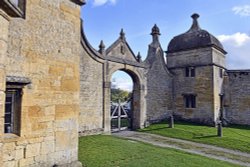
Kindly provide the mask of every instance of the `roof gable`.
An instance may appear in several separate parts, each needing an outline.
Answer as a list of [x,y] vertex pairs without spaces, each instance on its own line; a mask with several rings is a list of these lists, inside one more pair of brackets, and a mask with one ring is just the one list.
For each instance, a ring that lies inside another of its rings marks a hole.
[[106,52],[106,56],[110,57],[114,57],[117,58],[132,61],[136,61],[137,63],[137,59],[136,57],[126,40],[125,35],[123,31],[123,29],[120,34],[120,36],[111,46],[107,48]]

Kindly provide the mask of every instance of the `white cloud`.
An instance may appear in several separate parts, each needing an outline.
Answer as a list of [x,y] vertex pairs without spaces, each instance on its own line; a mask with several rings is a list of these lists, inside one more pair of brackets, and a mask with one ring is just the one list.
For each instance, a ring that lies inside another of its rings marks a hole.
[[119,78],[113,78],[112,81],[112,88],[120,88],[118,89],[129,91],[129,92],[132,91],[133,87],[133,81],[132,83],[131,79],[127,78],[121,78],[117,77]]
[[236,15],[245,16],[250,16],[250,5],[246,5],[242,6],[236,6],[232,8],[232,10]]
[[100,6],[104,5],[108,3],[114,5],[115,5],[117,0],[93,0],[93,5],[96,6]]
[[222,43],[224,47],[224,49],[229,53],[226,55],[227,67],[229,69],[250,69],[250,36],[244,33],[237,32],[237,33],[229,35],[221,35],[217,36],[218,38]]
[[241,46],[246,44],[247,41],[250,41],[250,39],[249,35],[248,35],[244,33],[237,32],[237,33],[230,35],[219,35],[218,38],[221,42],[232,42],[233,45],[238,47],[242,47]]

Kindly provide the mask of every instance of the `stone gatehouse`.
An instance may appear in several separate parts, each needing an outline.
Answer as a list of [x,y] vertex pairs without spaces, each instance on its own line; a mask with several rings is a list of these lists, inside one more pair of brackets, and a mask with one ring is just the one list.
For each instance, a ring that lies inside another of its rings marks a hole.
[[110,101],[111,75],[118,70],[124,71],[132,77],[134,84],[132,105],[133,109],[132,120],[133,129],[142,128],[151,123],[166,119],[172,114],[176,118],[205,124],[214,125],[217,120],[222,119],[227,123],[250,125],[250,70],[228,70],[225,65],[226,52],[221,44],[215,37],[205,30],[201,29],[198,23],[198,14],[192,15],[193,22],[191,28],[186,32],[173,38],[167,48],[165,61],[164,52],[159,41],[160,31],[155,24],[151,30],[152,40],[148,47],[148,54],[146,59],[142,62],[140,55],[135,55],[126,40],[125,32],[122,30],[117,40],[110,46],[106,48],[103,42],[100,43],[99,50],[95,50],[89,43],[84,33],[84,23],[80,19],[80,6],[84,4],[84,0],[58,0],[54,1],[36,0],[20,0],[16,1],[2,0],[0,4],[0,104],[0,166],[6,167],[37,166],[82,166],[78,161],[78,140],[79,132],[83,135],[95,133],[110,133]]

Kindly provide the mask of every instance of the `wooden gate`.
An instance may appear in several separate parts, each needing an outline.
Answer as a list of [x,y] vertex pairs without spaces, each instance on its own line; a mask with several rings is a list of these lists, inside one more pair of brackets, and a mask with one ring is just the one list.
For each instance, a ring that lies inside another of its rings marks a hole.
[[111,102],[111,131],[114,132],[124,130],[131,128],[131,100],[121,103],[119,99],[119,103]]

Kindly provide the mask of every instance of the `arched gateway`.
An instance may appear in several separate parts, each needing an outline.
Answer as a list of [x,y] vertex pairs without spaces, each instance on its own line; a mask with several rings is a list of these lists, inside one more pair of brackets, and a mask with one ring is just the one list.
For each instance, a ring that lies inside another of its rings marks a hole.
[[[143,80],[141,77],[139,72],[132,68],[133,69],[125,68],[120,68],[118,65],[117,67],[110,71],[110,73],[108,76],[109,81],[111,81],[111,78],[114,73],[119,70],[123,71],[126,73],[132,78],[133,84],[132,96],[131,101],[131,110],[129,114],[127,113],[126,112],[124,108],[122,107],[117,106],[116,117],[119,116],[117,117],[127,116],[128,122],[126,123],[128,127],[129,127],[132,129],[137,129],[143,127],[139,124],[142,122],[143,122],[143,118],[145,118],[145,112],[143,109],[143,102],[146,101],[142,99],[145,89],[144,91],[142,84],[140,83],[144,81]],[[122,124],[121,120],[118,119],[118,123]],[[109,104],[112,102],[107,100],[107,103]],[[110,118],[110,119],[112,123],[112,118]],[[115,70],[114,72],[112,71]],[[111,94],[110,90],[109,91]],[[110,97],[109,100],[111,99]],[[120,115],[119,113],[120,111]]]
[[111,132],[111,126],[110,105],[111,101],[110,97],[111,89],[111,78],[113,73],[119,70],[123,71],[130,75],[134,83],[133,92],[133,100],[132,104],[133,112],[131,120],[132,120],[132,129],[136,129],[144,127],[149,122],[151,122],[166,118],[170,114],[171,107],[167,104],[171,104],[170,99],[172,89],[170,85],[172,78],[166,67],[163,56],[163,52],[158,40],[159,30],[157,26],[155,25],[152,30],[153,41],[149,46],[149,52],[146,60],[142,62],[140,54],[136,56],[131,49],[125,38],[125,33],[121,30],[119,38],[109,47],[106,50],[103,41],[101,41],[98,51],[91,47],[86,38],[86,37],[83,31],[81,40],[82,46],[82,50],[80,72],[81,85],[80,98],[80,108],[79,131],[84,134],[88,133],[107,132]]

